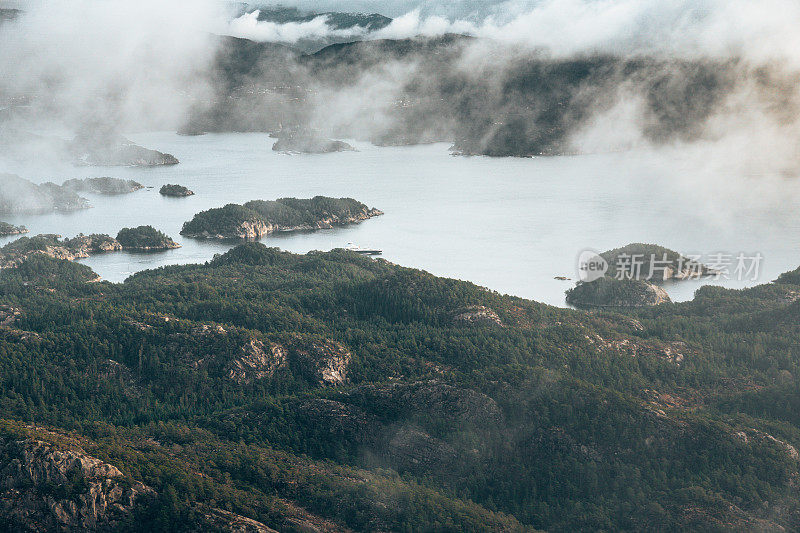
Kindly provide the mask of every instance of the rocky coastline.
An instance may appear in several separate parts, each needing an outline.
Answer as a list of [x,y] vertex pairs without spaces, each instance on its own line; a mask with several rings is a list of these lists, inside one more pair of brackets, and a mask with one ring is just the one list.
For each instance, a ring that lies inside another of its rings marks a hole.
[[15,226],[11,224],[4,222],[0,221],[0,236],[9,236],[25,234],[29,231],[25,226]]
[[56,234],[41,234],[31,237],[22,237],[0,248],[0,269],[15,268],[32,256],[43,255],[56,259],[72,261],[89,257],[97,254],[120,251],[157,251],[177,248],[181,246],[162,233],[149,226],[141,226],[137,228],[123,228],[115,238],[105,234],[79,235],[72,238],[64,238]]
[[204,239],[227,239],[256,240],[275,232],[312,231],[326,229],[358,223],[383,214],[381,211],[349,198],[339,198],[316,197],[311,199],[300,199],[288,198],[271,201],[256,200],[243,205],[231,204],[199,213],[190,221],[184,224],[181,235]]
[[116,240],[121,246],[123,250],[148,252],[151,251],[159,251],[179,248],[182,246],[160,231],[157,230],[150,225],[133,228],[123,228],[117,235]]

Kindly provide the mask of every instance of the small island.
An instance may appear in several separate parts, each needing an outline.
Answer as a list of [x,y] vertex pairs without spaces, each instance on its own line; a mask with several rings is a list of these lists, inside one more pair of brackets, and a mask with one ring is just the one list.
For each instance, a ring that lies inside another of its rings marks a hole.
[[72,238],[63,238],[59,235],[53,234],[41,234],[31,237],[22,237],[3,246],[0,250],[0,269],[13,268],[18,266],[32,256],[37,255],[42,255],[57,259],[72,261],[98,254],[123,250],[136,251],[152,251],[178,248],[181,246],[163,233],[149,226],[141,226],[137,228],[125,228],[120,231],[116,239],[106,234],[78,235]]
[[7,236],[18,235],[23,234],[28,232],[28,229],[24,226],[15,226],[11,224],[4,222],[0,221],[0,236]]
[[[610,266],[605,276],[614,277],[628,277],[655,282],[670,280],[682,280],[702,278],[715,274],[713,270],[702,264],[665,247],[653,244],[632,243],[623,247],[604,252],[600,255]],[[628,272],[618,273],[619,268],[629,269]]]
[[161,231],[157,230],[150,225],[133,228],[123,228],[118,234],[116,240],[124,250],[139,251],[156,251],[180,248],[181,246]]
[[121,250],[122,246],[113,238],[105,234],[79,235],[73,238],[61,239],[61,236],[53,234],[42,234],[32,237],[22,237],[0,248],[0,269],[16,267],[33,255],[45,255],[57,259],[61,259],[70,261],[81,258],[85,258],[96,254]]
[[578,282],[576,286],[566,292],[566,302],[576,307],[588,308],[597,307],[641,307],[652,306],[671,301],[665,290],[657,284],[670,280],[681,280],[696,279],[717,274],[714,270],[699,262],[683,256],[677,252],[656,244],[632,243],[622,247],[601,253],[597,259],[607,265],[607,269],[598,280]]
[[272,146],[272,150],[285,153],[314,154],[322,154],[349,151],[356,151],[353,146],[343,141],[329,139],[318,132],[311,130],[291,130],[287,131],[281,131],[273,135],[278,139]]
[[90,206],[88,200],[78,195],[71,189],[51,183],[36,184],[28,180],[12,174],[0,174],[0,213],[14,214],[19,213],[43,213],[55,211],[66,211],[89,208]]
[[85,133],[77,136],[67,145],[75,160],[75,164],[87,166],[140,166],[144,167],[174,165],[179,163],[178,159],[172,155],[149,149],[140,146],[126,138],[116,135],[100,135],[93,133]]
[[126,180],[117,178],[105,177],[98,178],[72,179],[65,181],[61,186],[76,192],[87,192],[106,195],[115,195],[128,194],[144,188],[143,185],[133,180]]
[[175,197],[185,197],[190,196],[196,194],[186,187],[181,185],[175,184],[167,184],[160,187],[159,193],[164,196]]
[[581,308],[614,307],[624,308],[639,307],[647,307],[670,302],[671,300],[663,288],[645,281],[634,279],[618,279],[607,277],[603,277],[590,282],[580,282],[573,288],[567,291],[566,296],[567,303],[573,306]]
[[192,220],[185,223],[181,231],[181,235],[197,238],[212,239],[234,239],[255,240],[274,232],[305,231],[325,229],[357,223],[383,214],[383,213],[351,198],[334,198],[318,196],[310,199],[283,198],[273,201],[255,200],[242,205],[232,204],[198,213]]

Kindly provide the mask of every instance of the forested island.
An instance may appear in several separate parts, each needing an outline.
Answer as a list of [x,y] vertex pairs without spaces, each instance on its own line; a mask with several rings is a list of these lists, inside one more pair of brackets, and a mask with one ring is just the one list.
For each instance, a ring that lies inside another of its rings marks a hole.
[[118,234],[116,238],[124,250],[141,251],[153,251],[180,248],[180,245],[174,241],[164,233],[148,225],[134,228],[123,228]]
[[75,159],[76,164],[88,166],[137,166],[146,167],[175,165],[179,163],[178,159],[172,155],[140,146],[128,139],[121,136],[100,131],[87,130],[76,135],[74,139],[67,144],[69,151]]
[[[606,274],[609,277],[625,277],[656,282],[670,280],[679,280],[696,279],[710,276],[716,273],[707,266],[695,260],[686,257],[675,251],[659,245],[639,243],[632,243],[623,247],[604,252],[600,256],[607,261],[609,268]],[[623,273],[617,272],[620,266],[629,270]]]
[[17,226],[1,221],[0,222],[0,236],[5,236],[18,235],[23,234],[28,232],[28,229],[24,226]]
[[28,180],[12,174],[6,174],[0,173],[0,213],[35,213],[55,211],[66,211],[86,208],[90,207],[88,200],[79,196],[72,189],[49,182],[41,184],[36,184]]
[[41,234],[33,237],[22,237],[7,244],[0,249],[0,269],[13,268],[18,266],[33,255],[43,255],[54,258],[72,261],[76,259],[85,258],[94,254],[122,250],[122,245],[111,237],[103,234],[79,235],[73,238],[63,238],[59,235],[49,234]]
[[292,130],[290,131],[282,131],[274,134],[277,138],[272,147],[272,150],[287,153],[321,154],[348,151],[355,151],[354,147],[344,141],[329,139],[317,132],[306,130]]
[[160,188],[159,193],[164,196],[177,197],[184,197],[194,195],[194,192],[184,186],[176,184],[165,184]]
[[334,198],[318,196],[309,199],[284,198],[273,201],[256,200],[248,202],[243,205],[232,204],[198,213],[192,220],[185,223],[181,231],[181,235],[197,238],[214,239],[238,239],[255,240],[274,232],[281,232],[325,229],[357,223],[383,214],[383,213],[351,198]]
[[601,253],[598,258],[606,263],[607,269],[601,278],[591,281],[579,281],[574,288],[566,291],[566,300],[569,305],[582,308],[605,307],[641,307],[652,306],[671,301],[668,294],[659,284],[669,280],[679,281],[713,276],[717,272],[702,263],[659,245],[639,243],[632,243],[625,246]]
[[105,177],[97,178],[71,179],[64,182],[62,187],[78,192],[89,192],[97,194],[114,195],[125,194],[132,193],[145,187],[143,185],[133,180],[126,180],[117,178]]
[[51,234],[42,234],[31,237],[22,237],[7,244],[0,249],[0,269],[17,267],[32,256],[37,255],[43,255],[52,258],[71,261],[88,257],[95,254],[124,250],[135,251],[153,251],[177,248],[181,247],[165,234],[150,226],[141,226],[136,228],[123,228],[119,233],[116,239],[105,234],[78,235],[72,238],[63,238],[59,235]]
[[[692,302],[626,310],[579,312],[498,294],[474,285],[338,251],[296,255],[248,242],[203,265],[173,266],[137,273],[122,284],[99,282],[88,267],[38,254],[0,272],[0,397],[4,408],[0,431],[1,467],[6,485],[0,515],[13,528],[49,524],[78,530],[86,525],[144,530],[212,530],[237,524],[277,530],[362,531],[696,530],[715,523],[720,530],[792,530],[800,513],[800,497],[794,487],[798,474],[800,364],[792,352],[799,330],[797,273],[749,290],[703,287]],[[49,471],[46,482],[30,472]]]

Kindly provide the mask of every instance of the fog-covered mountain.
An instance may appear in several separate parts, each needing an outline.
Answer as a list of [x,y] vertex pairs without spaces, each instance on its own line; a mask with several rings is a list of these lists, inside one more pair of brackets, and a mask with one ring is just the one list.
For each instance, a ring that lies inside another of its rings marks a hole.
[[[754,80],[760,91],[769,92],[772,77],[760,78],[740,61],[707,59],[629,58],[600,54],[558,59],[536,50],[513,50],[498,43],[457,35],[447,35],[435,38],[366,40],[332,45],[312,54],[300,54],[284,46],[223,37],[214,66],[220,93],[209,109],[196,108],[190,121],[192,128],[207,131],[273,131],[282,127],[322,128],[332,135],[364,139],[379,144],[411,144],[436,141],[453,142],[456,153],[517,156],[582,152],[579,135],[596,124],[596,118],[631,98],[638,107],[638,140],[658,144],[676,141],[693,141],[708,135],[706,127],[730,96]],[[482,62],[479,69],[464,70],[463,63],[471,54],[482,53],[486,58],[510,52],[511,60]],[[321,104],[333,100],[339,103],[335,113],[328,112]],[[371,83],[378,78],[384,83],[379,90]],[[626,148],[622,138],[619,146],[607,145],[607,149]]]
[[306,11],[295,8],[276,6],[257,7],[248,5],[241,8],[233,24],[237,35],[261,41],[274,40],[284,40],[290,42],[293,47],[305,52],[313,52],[331,44],[347,42],[366,37],[373,33],[385,28],[392,22],[391,18],[375,13],[358,13],[327,11]]

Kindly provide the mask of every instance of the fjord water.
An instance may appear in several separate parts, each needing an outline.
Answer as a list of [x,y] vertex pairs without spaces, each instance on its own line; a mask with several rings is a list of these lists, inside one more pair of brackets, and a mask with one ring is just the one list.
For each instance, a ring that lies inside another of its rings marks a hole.
[[[359,151],[320,155],[285,155],[271,151],[272,140],[266,134],[210,134],[192,137],[160,132],[129,135],[138,144],[175,155],[182,162],[174,167],[138,168],[57,167],[45,169],[13,164],[7,170],[37,182],[101,176],[133,179],[151,188],[120,196],[87,195],[94,208],[77,212],[3,217],[7,222],[26,225],[32,234],[117,233],[120,228],[149,224],[177,239],[183,248],[152,254],[110,253],[82,260],[105,279],[119,283],[134,272],[164,265],[205,262],[234,244],[195,240],[179,236],[182,224],[200,210],[256,199],[274,199],[282,197],[348,196],[385,211],[385,215],[358,225],[319,232],[272,235],[262,240],[265,244],[298,253],[344,247],[349,243],[382,249],[387,260],[440,275],[468,280],[498,291],[557,305],[564,305],[564,292],[575,282],[555,280],[556,275],[576,279],[576,256],[585,249],[605,250],[633,242],[654,242],[685,253],[763,254],[759,281],[721,280],[718,284],[737,288],[765,282],[800,265],[800,213],[791,208],[800,191],[795,179],[758,175],[715,178],[696,170],[696,159],[682,161],[678,153],[667,166],[663,155],[641,152],[522,159],[450,156],[446,143],[409,147],[379,147],[356,142]],[[165,183],[185,184],[197,194],[187,198],[168,198],[158,195],[158,188]],[[699,282],[670,283],[666,289],[676,301],[690,299]]]

